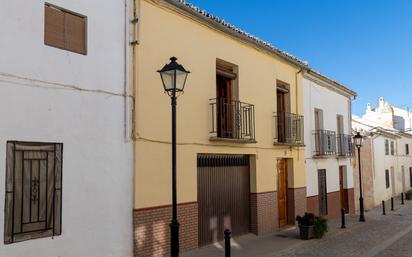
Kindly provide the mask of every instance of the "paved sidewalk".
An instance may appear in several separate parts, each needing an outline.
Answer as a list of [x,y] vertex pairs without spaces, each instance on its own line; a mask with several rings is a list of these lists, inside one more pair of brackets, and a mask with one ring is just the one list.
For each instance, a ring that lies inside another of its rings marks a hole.
[[[365,213],[366,218],[366,222],[358,222],[358,215],[346,215],[346,229],[340,229],[340,219],[329,221],[329,233],[322,239],[300,240],[298,236],[298,231],[296,227],[292,227],[286,230],[278,232],[272,235],[259,237],[252,235],[246,235],[232,239],[232,257],[338,257],[342,256],[359,257],[371,257],[379,254],[412,231],[412,201],[407,201],[404,206],[399,205],[400,201],[396,198],[395,203],[395,211],[390,211],[390,205],[388,201],[387,205],[387,215],[383,216],[379,207]],[[182,254],[181,257],[202,257],[211,256],[215,257],[224,256],[223,241],[188,253]]]

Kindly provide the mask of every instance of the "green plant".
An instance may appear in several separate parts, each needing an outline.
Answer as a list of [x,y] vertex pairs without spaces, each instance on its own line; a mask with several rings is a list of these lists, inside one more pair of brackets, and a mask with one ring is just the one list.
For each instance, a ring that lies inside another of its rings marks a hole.
[[315,221],[315,215],[312,213],[305,213],[304,216],[298,216],[296,217],[296,221],[298,221],[299,226],[313,226]]
[[319,216],[320,217],[315,217],[314,226],[314,234],[316,238],[322,238],[328,231],[327,219],[325,217]]

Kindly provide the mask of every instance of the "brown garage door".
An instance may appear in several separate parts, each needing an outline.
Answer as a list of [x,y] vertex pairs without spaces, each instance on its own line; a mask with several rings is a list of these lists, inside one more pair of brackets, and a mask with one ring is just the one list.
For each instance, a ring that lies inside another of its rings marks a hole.
[[249,163],[249,156],[243,155],[198,155],[198,192],[199,214],[199,245],[203,246],[223,239],[223,231],[226,229],[231,229],[234,236],[244,234],[249,232],[250,218],[250,204],[249,200],[250,188]]

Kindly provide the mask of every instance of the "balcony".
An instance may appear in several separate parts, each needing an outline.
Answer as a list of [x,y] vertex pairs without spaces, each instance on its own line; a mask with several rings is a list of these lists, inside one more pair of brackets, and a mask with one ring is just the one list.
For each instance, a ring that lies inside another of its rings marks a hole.
[[298,145],[304,146],[304,119],[302,115],[293,114],[293,113],[280,112],[274,114],[275,122],[275,144],[292,145]]
[[314,136],[315,148],[314,155],[317,156],[327,156],[336,155],[336,134],[334,131],[322,130],[316,130],[313,132]]
[[344,157],[348,157],[352,156],[352,139],[351,135],[342,134],[338,134],[337,137],[337,155],[340,156]]
[[215,141],[228,141],[236,143],[256,143],[255,138],[255,128],[254,105],[234,100],[229,100],[225,98],[216,98],[210,99],[211,117],[212,119],[210,135],[210,140]]

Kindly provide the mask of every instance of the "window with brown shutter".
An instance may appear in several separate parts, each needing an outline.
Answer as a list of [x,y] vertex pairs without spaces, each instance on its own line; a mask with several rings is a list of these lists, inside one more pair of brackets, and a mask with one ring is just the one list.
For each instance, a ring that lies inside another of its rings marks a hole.
[[59,48],[82,54],[87,54],[87,17],[49,4],[45,4],[45,26],[44,43],[47,45]]

